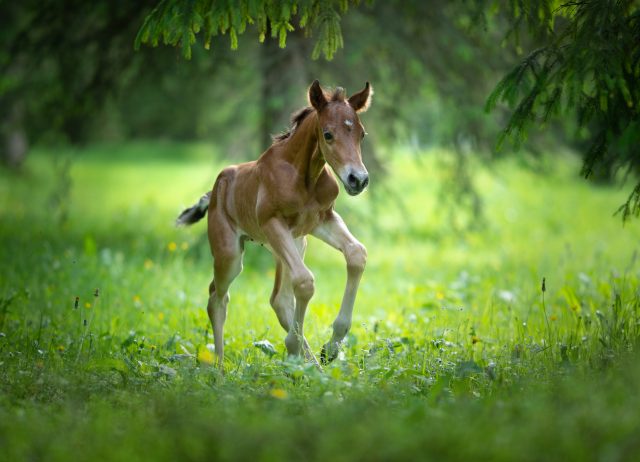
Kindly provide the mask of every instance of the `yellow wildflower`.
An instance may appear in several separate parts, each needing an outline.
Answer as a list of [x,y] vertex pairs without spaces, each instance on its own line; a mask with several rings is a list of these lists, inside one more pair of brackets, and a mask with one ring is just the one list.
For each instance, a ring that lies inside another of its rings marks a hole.
[[279,388],[275,388],[270,391],[270,395],[275,398],[278,399],[282,400],[287,398],[288,397],[288,393],[283,389]]
[[214,361],[214,357],[212,353],[208,348],[204,347],[200,347],[197,354],[197,358],[200,363],[211,365]]

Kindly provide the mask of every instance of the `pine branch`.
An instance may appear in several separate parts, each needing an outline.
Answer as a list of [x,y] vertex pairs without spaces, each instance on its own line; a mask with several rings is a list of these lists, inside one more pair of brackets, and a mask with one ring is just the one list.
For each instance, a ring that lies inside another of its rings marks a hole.
[[632,217],[640,217],[640,182],[638,182],[628,197],[624,204],[620,206],[616,212],[616,214],[621,214],[623,222],[627,220]]
[[287,35],[295,30],[294,19],[298,19],[298,28],[305,30],[305,35],[310,36],[315,33],[317,37],[312,56],[315,60],[322,55],[328,60],[332,59],[338,49],[343,47],[340,12],[345,14],[350,6],[358,6],[360,0],[216,0],[161,0],[146,18],[141,26],[134,43],[135,49],[139,49],[141,45],[157,46],[161,39],[165,45],[180,46],[184,57],[190,60],[192,47],[198,43],[198,37],[202,35],[204,48],[209,49],[212,37],[229,33],[231,49],[238,48],[238,36],[244,33],[248,24],[257,28],[259,42],[265,41],[268,29],[283,49],[286,45]]
[[[575,115],[579,127],[591,135],[590,147],[583,153],[582,174],[590,177],[596,168],[612,177],[621,166],[628,165],[636,175],[640,175],[640,158],[637,152],[638,139],[629,133],[640,124],[640,5],[634,0],[605,1],[597,0],[570,1],[550,9],[554,0],[536,0],[529,2],[514,0],[510,5],[513,21],[518,27],[524,22],[530,27],[541,29],[536,36],[546,36],[546,45],[533,51],[498,83],[487,100],[485,108],[489,112],[502,100],[514,109],[498,141],[498,148],[508,136],[519,143],[525,138],[531,121],[540,120],[546,122],[554,115]],[[640,197],[637,186],[620,210],[624,220],[640,210]]]

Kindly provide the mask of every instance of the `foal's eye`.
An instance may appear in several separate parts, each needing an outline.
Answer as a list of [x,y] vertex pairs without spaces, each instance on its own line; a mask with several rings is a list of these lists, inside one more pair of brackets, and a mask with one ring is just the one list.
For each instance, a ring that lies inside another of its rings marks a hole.
[[323,134],[325,140],[328,141],[332,141],[333,139],[333,134],[327,131]]

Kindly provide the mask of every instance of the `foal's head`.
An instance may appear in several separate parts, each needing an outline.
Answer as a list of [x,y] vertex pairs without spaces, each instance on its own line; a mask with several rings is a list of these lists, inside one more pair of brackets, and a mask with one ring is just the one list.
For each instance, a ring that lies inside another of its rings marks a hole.
[[363,90],[346,99],[344,88],[337,87],[331,95],[326,95],[316,79],[309,89],[309,101],[318,113],[318,136],[321,153],[344,185],[347,192],[351,195],[357,195],[365,189],[369,182],[368,173],[362,161],[360,144],[366,132],[358,117],[357,113],[366,111],[370,104],[373,91],[368,81]]

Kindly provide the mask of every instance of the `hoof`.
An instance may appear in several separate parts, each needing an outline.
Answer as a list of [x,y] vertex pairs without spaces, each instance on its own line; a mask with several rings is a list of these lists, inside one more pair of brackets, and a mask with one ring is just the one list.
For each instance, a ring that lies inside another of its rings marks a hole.
[[325,365],[331,362],[337,358],[338,354],[338,348],[335,348],[331,353],[327,352],[330,350],[329,344],[327,342],[322,348],[320,356],[321,364]]

